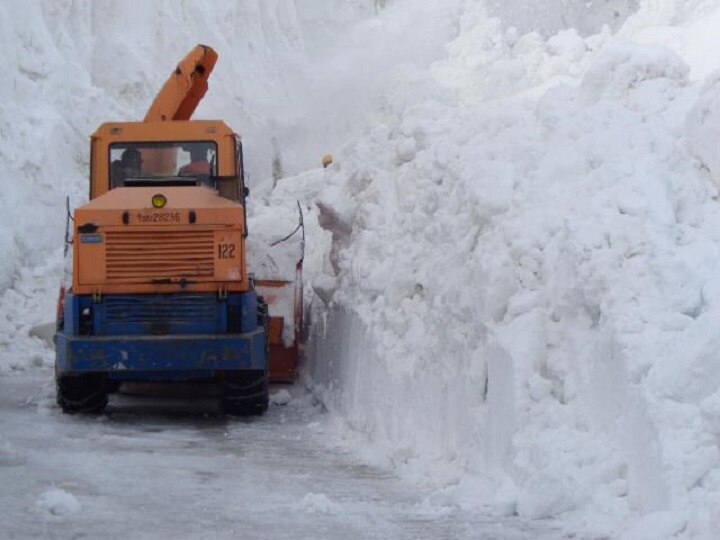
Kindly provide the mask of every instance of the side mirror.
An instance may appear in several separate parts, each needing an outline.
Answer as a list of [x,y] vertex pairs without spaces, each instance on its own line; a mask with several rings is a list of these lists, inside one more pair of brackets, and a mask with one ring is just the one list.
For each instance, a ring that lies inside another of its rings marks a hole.
[[247,186],[243,186],[243,195],[244,197],[248,197],[250,192],[249,188]]

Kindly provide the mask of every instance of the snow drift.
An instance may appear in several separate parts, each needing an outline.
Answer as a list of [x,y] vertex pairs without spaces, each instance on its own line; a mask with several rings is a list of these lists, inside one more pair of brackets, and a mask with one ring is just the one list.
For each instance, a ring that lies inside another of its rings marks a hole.
[[[326,226],[328,244],[319,294],[310,376],[332,409],[368,438],[370,453],[419,480],[445,487],[437,504],[484,505],[497,511],[535,518],[564,514],[574,526],[616,537],[714,537],[717,533],[718,484],[717,409],[719,390],[716,284],[718,264],[717,158],[713,147],[717,128],[717,74],[698,79],[705,62],[687,44],[674,50],[655,28],[675,24],[675,35],[692,35],[703,22],[692,11],[669,2],[644,4],[615,36],[606,30],[583,39],[572,29],[545,38],[533,33],[523,35],[475,5],[462,11],[458,36],[447,45],[447,57],[428,68],[399,67],[383,107],[360,141],[347,148],[340,164],[322,179],[298,178],[324,215],[330,207],[340,218]],[[719,7],[703,5],[713,18]]]

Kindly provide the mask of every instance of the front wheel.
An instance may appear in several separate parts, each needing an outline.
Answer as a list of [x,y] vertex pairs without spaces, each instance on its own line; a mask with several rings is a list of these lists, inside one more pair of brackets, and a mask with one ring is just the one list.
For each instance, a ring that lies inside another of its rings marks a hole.
[[107,378],[104,373],[87,373],[76,375],[60,375],[56,377],[56,395],[57,403],[64,413],[101,413],[108,404],[108,393]]

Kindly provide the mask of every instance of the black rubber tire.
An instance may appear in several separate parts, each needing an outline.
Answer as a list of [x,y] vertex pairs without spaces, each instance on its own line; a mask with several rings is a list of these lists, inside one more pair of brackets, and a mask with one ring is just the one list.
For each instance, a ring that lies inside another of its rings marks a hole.
[[[236,416],[244,416],[261,415],[268,410],[269,402],[269,395],[268,384],[269,374],[268,370],[248,370],[246,371],[227,371],[222,374],[222,383],[223,391],[221,401],[221,408],[225,414]],[[268,329],[269,321],[268,307],[263,298],[259,295],[257,311],[257,326],[264,328],[266,339],[266,354],[269,355]]]
[[56,377],[56,397],[57,403],[64,413],[72,414],[76,413],[95,414],[102,412],[108,404],[108,397],[107,376],[102,373],[89,373],[78,375],[62,375]]
[[250,371],[228,371],[223,374],[222,382],[223,390],[221,401],[221,406],[224,413],[235,416],[242,416],[261,415],[267,411],[269,403],[268,380],[267,372],[260,370]]

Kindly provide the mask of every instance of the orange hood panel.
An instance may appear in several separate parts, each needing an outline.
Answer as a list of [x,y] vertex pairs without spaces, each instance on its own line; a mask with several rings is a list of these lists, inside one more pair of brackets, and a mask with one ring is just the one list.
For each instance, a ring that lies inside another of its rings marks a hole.
[[[130,187],[116,188],[89,202],[75,211],[73,291],[77,294],[118,294],[217,291],[243,291],[249,288],[243,241],[244,217],[242,205],[219,196],[216,191],[205,187]],[[153,208],[152,198],[160,193],[168,200],[163,208]]]
[[[242,229],[244,222],[243,208],[240,204],[219,196],[216,191],[205,187],[174,187],[123,187],[114,189],[76,209],[75,216],[76,224],[80,226],[86,223],[92,223],[98,226],[117,225],[151,225],[155,226],[172,225],[227,225]],[[155,209],[152,204],[153,195],[162,194],[168,201],[163,208]],[[193,213],[195,221],[190,218]]]

